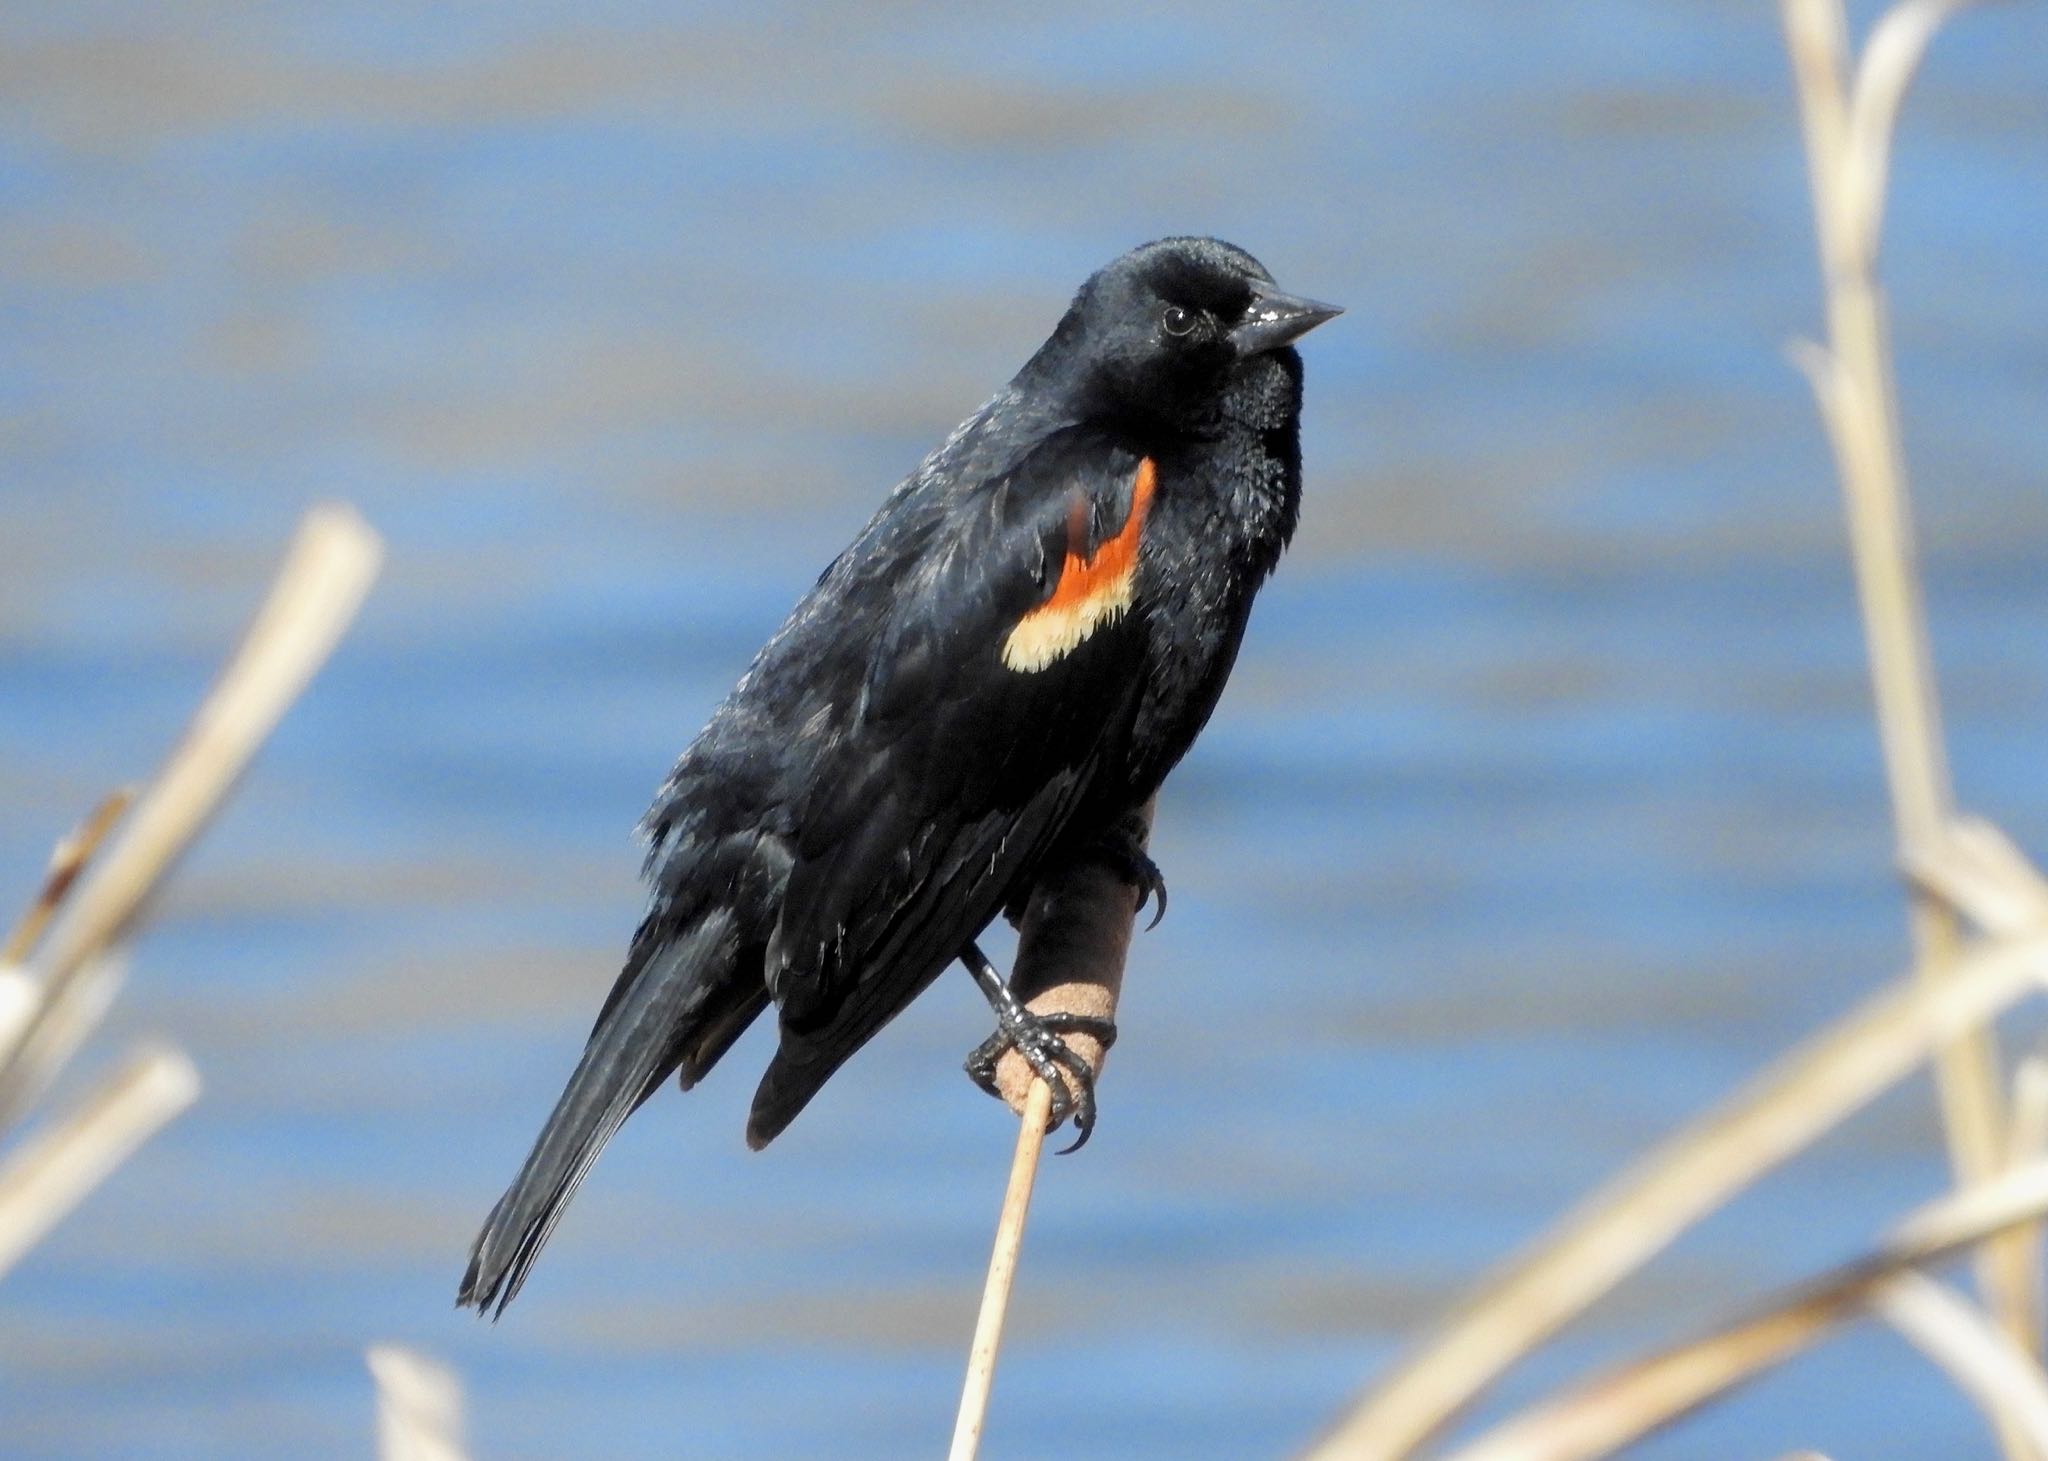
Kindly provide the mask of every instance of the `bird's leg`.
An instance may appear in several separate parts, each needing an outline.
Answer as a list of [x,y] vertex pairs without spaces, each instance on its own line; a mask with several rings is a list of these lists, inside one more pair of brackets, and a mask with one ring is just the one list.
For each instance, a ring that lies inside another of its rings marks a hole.
[[1142,912],[1148,901],[1156,901],[1154,915],[1146,929],[1155,928],[1165,915],[1167,906],[1167,889],[1161,870],[1146,851],[1147,822],[1140,812],[1130,812],[1112,821],[1085,844],[1084,852],[1095,857],[1118,874],[1125,883],[1137,890],[1139,897],[1133,913]]
[[1000,1058],[1013,1047],[1054,1094],[1048,1129],[1055,1128],[1071,1114],[1078,1137],[1066,1151],[1078,1150],[1092,1133],[1096,1118],[1093,1070],[1060,1038],[1064,1033],[1086,1034],[1099,1041],[1105,1052],[1114,1041],[1117,1031],[1112,1021],[1058,1011],[1039,1015],[1024,1007],[976,944],[970,941],[959,955],[997,1016],[999,1029],[966,1058],[965,1070],[986,1093],[1001,1098],[995,1075]]

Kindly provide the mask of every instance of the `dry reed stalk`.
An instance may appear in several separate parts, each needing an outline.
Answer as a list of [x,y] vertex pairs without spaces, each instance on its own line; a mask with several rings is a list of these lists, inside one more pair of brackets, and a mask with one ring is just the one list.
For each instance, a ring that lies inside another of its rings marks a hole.
[[[1083,860],[1044,877],[1031,897],[1022,922],[1009,986],[1036,1014],[1067,1013],[1113,1022],[1133,927],[1133,890],[1114,872],[1097,861]],[[981,1438],[1024,1227],[1052,1104],[1052,1091],[1013,1050],[998,1065],[998,1090],[1020,1114],[1020,1128],[970,1353],[948,1461],[973,1461]],[[1098,1078],[1108,1047],[1093,1036],[1070,1035],[1067,1043]],[[1141,811],[1142,830],[1148,835],[1154,806],[1149,802]]]
[[[39,983],[18,965],[32,949],[59,906],[64,902],[82,869],[98,851],[107,835],[134,799],[134,788],[123,788],[106,796],[81,824],[56,843],[42,885],[0,948],[0,1047],[17,1038],[41,1002]],[[97,992],[110,999],[112,987]],[[118,972],[113,972],[112,985],[118,985]],[[93,972],[83,976],[100,982]],[[109,961],[117,969],[120,961]]]
[[2002,830],[1978,817],[1958,817],[1946,825],[1934,841],[1917,846],[1903,861],[1904,872],[1924,890],[1940,898],[1993,937],[2020,935],[2048,925],[2048,883]]
[[0,1043],[4,1043],[25,1025],[39,1001],[39,986],[17,965],[0,963]]
[[[76,969],[66,986],[63,1018],[23,1054],[19,1070],[24,1097],[17,1109],[6,1114],[8,1124],[20,1121],[92,1031],[106,1015],[124,983],[129,965],[129,946],[123,941],[90,954]],[[28,992],[9,1029],[17,1039],[44,1004],[41,984],[24,974],[23,986]]]
[[1017,1141],[972,1343],[948,1461],[972,1461],[978,1453],[1010,1296],[1052,1102],[1051,1089],[1042,1079],[1033,1079],[1021,1116]]
[[[1876,274],[1891,136],[1905,92],[1936,29],[1968,0],[1911,0],[1892,9],[1876,24],[1851,82],[1846,22],[1840,0],[1783,0],[1783,15],[1802,113],[1826,303],[1828,344],[1802,350],[1841,478],[1900,858],[1943,834],[1953,816],[1953,801],[1914,552],[1883,295]],[[2006,1142],[1995,1033],[1989,1026],[1958,1032],[1938,1050],[1934,1066],[1952,1164],[1960,1181],[1980,1180],[2000,1166]],[[2013,1340],[2039,1353],[2041,1314],[2029,1303],[2031,1265],[2021,1234],[1989,1243],[1979,1258],[1979,1282]],[[1934,984],[1949,978],[1962,950],[1962,929],[1953,907],[1912,885],[1909,916],[1921,977]]]
[[[2023,1059],[2015,1073],[2010,1108],[2006,1170],[2011,1171],[2048,1158],[2048,1061],[2036,1055]],[[2031,1313],[2048,1310],[2048,1295],[2044,1295],[2042,1252],[2043,1230],[2039,1222],[2016,1226],[2013,1240],[2026,1256],[2025,1301]]]
[[2030,1355],[1961,1296],[1922,1273],[1911,1271],[1897,1274],[1871,1292],[1869,1306],[1950,1375],[1961,1389],[1973,1398],[1995,1427],[2010,1427],[2035,1454],[2048,1455],[2048,1379]]
[[380,1461],[464,1461],[462,1394],[459,1380],[452,1370],[419,1352],[396,1345],[376,1345],[366,1351],[366,1362],[377,1388]]
[[[1832,1271],[1772,1302],[1752,1317],[1599,1375],[1512,1417],[1451,1455],[1450,1461],[1588,1461],[1611,1454],[1808,1347],[1837,1324],[1864,1311],[1898,1275],[1979,1244],[1989,1236],[2048,1215],[2048,1163],[2038,1163],[1935,1200],[1911,1215],[1876,1253]],[[1988,1361],[1998,1375],[2017,1360],[2034,1374],[2022,1383],[2038,1386],[2038,1369],[2020,1348],[2000,1338],[2001,1360]],[[1952,1325],[1940,1338],[1945,1359],[1959,1352]],[[1928,1307],[1921,1302],[1909,1323],[1925,1321]],[[1978,1365],[1983,1355],[1972,1352],[1962,1363]],[[2015,1435],[2027,1435],[2024,1425],[2015,1423]]]
[[198,1073],[184,1053],[170,1048],[146,1048],[138,1053],[63,1120],[12,1152],[0,1170],[0,1276],[9,1271],[43,1236],[156,1131],[192,1104],[201,1089]]
[[1520,1259],[1458,1308],[1431,1339],[1370,1390],[1306,1456],[1311,1461],[1398,1461],[1416,1452],[1503,1371],[1669,1243],[1677,1234],[1811,1142],[1918,1065],[1942,1040],[1991,1018],[2023,994],[2048,980],[2048,931],[1971,953],[1939,987],[1912,978],[1896,984],[1785,1056],[1718,1108],[1683,1129],[1587,1201]]
[[[1955,821],[1911,550],[1888,350],[1874,268],[1889,143],[1899,104],[1928,41],[1959,0],[1910,0],[1885,17],[1872,35],[1852,94],[1845,83],[1846,30],[1838,0],[1785,0],[1785,18],[1805,122],[1828,303],[1830,350],[1803,350],[1843,479],[1902,864],[1914,872],[1915,998],[1905,990],[1887,994],[1778,1065],[1759,1082],[1624,1175],[1452,1317],[1435,1338],[1383,1380],[1310,1455],[1315,1458],[1406,1458],[1502,1371],[1696,1219],[1839,1120],[1930,1049],[1935,1052],[1952,1155],[1964,1180],[1983,1181],[2004,1165],[2006,1141],[1988,1023],[2021,989],[2007,980],[2038,960],[2048,888],[1994,830]],[[1987,1260],[1986,1285],[2014,1342],[2032,1348],[2035,1337],[2033,1265],[2017,1232],[1998,1241]],[[1965,956],[1958,903],[2011,943]],[[1997,970],[1997,994],[1949,1004],[1948,994]],[[1753,1336],[1767,1349],[1798,1327],[1793,1315]],[[2021,1455],[2017,1419],[2002,1424],[2010,1452]],[[1670,1365],[1658,1376],[1686,1379]]]
[[[1131,887],[1106,865],[1091,860],[1062,871],[1035,890],[1020,927],[1019,948],[1010,986],[1033,1013],[1076,1015],[1114,1023],[1129,946],[1134,933]],[[997,1063],[997,1090],[1020,1115],[1036,1077],[1027,1061],[1011,1050]],[[1091,1034],[1075,1033],[1065,1037],[1070,1048],[1098,1079],[1109,1051],[1102,1041]],[[1134,814],[1142,845],[1148,840],[1157,799]]]
[[27,971],[37,990],[34,1006],[0,1051],[0,1128],[17,1119],[98,1020],[94,1003],[109,991],[86,976],[101,953],[130,927],[150,894],[220,803],[256,750],[332,649],[358,609],[378,568],[382,548],[376,536],[350,508],[322,507],[307,514],[276,582],[236,653],[193,718],[183,739],[123,822],[114,840],[72,887],[41,940],[40,950]]
[[99,849],[108,834],[134,800],[134,787],[124,787],[104,797],[80,825],[58,842],[51,856],[43,885],[0,948],[0,965],[18,964],[30,952],[59,905],[63,902],[81,870]]

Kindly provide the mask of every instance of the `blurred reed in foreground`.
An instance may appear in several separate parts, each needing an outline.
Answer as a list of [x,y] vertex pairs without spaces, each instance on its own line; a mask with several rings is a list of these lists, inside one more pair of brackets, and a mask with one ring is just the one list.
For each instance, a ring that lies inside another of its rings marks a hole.
[[103,1018],[123,980],[126,947],[139,928],[154,894],[352,622],[378,571],[383,551],[378,537],[350,509],[327,506],[308,513],[265,603],[167,761],[140,792],[119,791],[105,799],[57,849],[42,887],[0,948],[0,1138],[13,1143],[0,1163],[0,1275],[15,1263],[145,1141],[198,1099],[199,1073],[182,1050],[150,1041],[60,1117],[46,1119],[26,1137],[15,1132]]
[[[1909,0],[1886,13],[1853,59],[1840,0],[1782,0],[1804,125],[1826,302],[1827,342],[1796,344],[1793,357],[1810,378],[1841,477],[1902,869],[1911,901],[1914,962],[1910,975],[1804,1045],[1616,1179],[1457,1310],[1434,1335],[1384,1377],[1306,1453],[1311,1461],[1398,1461],[1418,1455],[1499,1376],[1684,1231],[1914,1069],[1932,1060],[1959,1190],[1918,1211],[1869,1257],[1759,1304],[1749,1317],[1568,1388],[1450,1453],[1458,1461],[1558,1461],[1605,1456],[1779,1363],[1845,1320],[1872,1312],[1896,1327],[1982,1406],[2011,1461],[2048,1461],[2048,1377],[2041,1368],[2040,1222],[2047,1211],[2048,1067],[2029,1059],[2008,1083],[2001,1075],[1993,1028],[2001,1011],[2048,980],[2048,886],[2006,837],[1953,807],[1914,555],[1883,297],[1875,278],[1891,136],[1903,96],[1933,34],[1966,0]],[[1978,1303],[1924,1275],[1925,1266],[1965,1251],[1976,1260]]]

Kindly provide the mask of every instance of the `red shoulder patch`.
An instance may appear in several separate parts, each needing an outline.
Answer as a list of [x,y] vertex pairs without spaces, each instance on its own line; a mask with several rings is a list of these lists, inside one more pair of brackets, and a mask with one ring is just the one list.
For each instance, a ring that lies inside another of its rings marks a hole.
[[1086,501],[1077,501],[1070,512],[1067,530],[1067,551],[1050,597],[1020,620],[1002,645],[1002,661],[1014,671],[1040,671],[1066,655],[1104,624],[1113,623],[1131,604],[1140,541],[1156,483],[1156,466],[1150,457],[1140,460],[1127,517],[1115,535],[1099,544],[1092,554],[1084,556],[1088,522]]

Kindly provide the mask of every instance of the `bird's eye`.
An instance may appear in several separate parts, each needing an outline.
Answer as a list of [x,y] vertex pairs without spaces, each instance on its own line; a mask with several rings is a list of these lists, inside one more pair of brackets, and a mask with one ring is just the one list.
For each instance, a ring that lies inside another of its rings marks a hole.
[[1162,317],[1163,328],[1170,336],[1183,337],[1191,333],[1195,327],[1197,317],[1194,312],[1177,305],[1170,305],[1165,310]]

